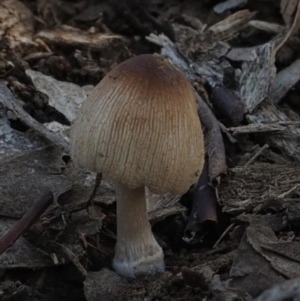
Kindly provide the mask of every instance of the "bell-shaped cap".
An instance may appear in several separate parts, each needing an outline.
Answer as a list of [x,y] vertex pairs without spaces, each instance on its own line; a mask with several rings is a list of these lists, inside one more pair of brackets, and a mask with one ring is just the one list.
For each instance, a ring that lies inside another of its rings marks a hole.
[[79,166],[91,171],[102,172],[113,180],[120,182],[131,188],[146,186],[154,193],[166,193],[181,194],[186,192],[192,184],[196,182],[203,168],[204,156],[203,134],[197,111],[197,106],[192,86],[189,82],[174,66],[164,59],[156,55],[144,54],[129,59],[118,65],[107,74],[93,90],[80,109],[71,131],[71,151],[73,160]]

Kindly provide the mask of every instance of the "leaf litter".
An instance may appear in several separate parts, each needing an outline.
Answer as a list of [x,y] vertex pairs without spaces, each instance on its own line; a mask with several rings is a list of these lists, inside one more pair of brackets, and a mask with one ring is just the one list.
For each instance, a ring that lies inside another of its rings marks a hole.
[[[130,1],[119,4],[115,1],[104,1],[100,4],[92,1],[28,1],[6,0],[1,2],[0,35],[1,39],[0,56],[0,138],[0,209],[0,233],[2,238],[22,220],[46,190],[50,190],[54,196],[54,201],[29,228],[24,226],[16,241],[0,255],[1,284],[0,292],[2,299],[45,300],[56,298],[63,300],[220,300],[297,300],[299,296],[299,203],[299,79],[298,64],[300,5],[298,0],[280,1],[189,1],[185,3],[176,0]],[[183,196],[147,194],[147,209],[153,230],[166,255],[167,271],[162,274],[132,281],[121,278],[112,271],[111,264],[116,236],[115,191],[110,182],[101,175],[74,168],[69,153],[69,130],[78,110],[90,91],[111,68],[127,58],[141,53],[160,53],[172,63],[190,80],[194,87],[207,146],[206,166],[198,182]]]

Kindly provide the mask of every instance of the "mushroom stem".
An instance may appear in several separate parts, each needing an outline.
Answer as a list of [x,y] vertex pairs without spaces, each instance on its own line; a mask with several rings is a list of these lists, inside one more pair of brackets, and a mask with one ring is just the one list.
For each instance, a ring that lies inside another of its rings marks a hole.
[[145,192],[145,187],[141,187],[134,189],[130,189],[126,186],[120,183],[115,183],[117,195],[117,241],[115,249],[115,256],[113,262],[113,267],[116,272],[121,275],[134,278],[140,274],[152,274],[159,271],[164,271],[164,256],[163,251],[156,240],[152,232],[150,224],[148,220],[147,211]]

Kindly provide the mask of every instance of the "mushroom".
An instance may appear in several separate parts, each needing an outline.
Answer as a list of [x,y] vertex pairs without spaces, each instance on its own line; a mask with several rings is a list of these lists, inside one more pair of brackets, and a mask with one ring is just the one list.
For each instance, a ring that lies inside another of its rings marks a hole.
[[185,193],[198,179],[204,165],[204,148],[202,128],[197,111],[197,106],[193,89],[188,80],[170,63],[158,55],[144,54],[129,59],[114,67],[99,83],[84,102],[81,107],[71,129],[71,153],[72,159],[77,166],[92,171],[102,173],[115,184],[117,199],[117,238],[113,263],[114,270],[122,276],[135,278],[137,275],[154,274],[165,270],[164,253],[154,236],[148,219],[145,192],[145,186],[153,193],[162,194],[167,192],[178,195]]

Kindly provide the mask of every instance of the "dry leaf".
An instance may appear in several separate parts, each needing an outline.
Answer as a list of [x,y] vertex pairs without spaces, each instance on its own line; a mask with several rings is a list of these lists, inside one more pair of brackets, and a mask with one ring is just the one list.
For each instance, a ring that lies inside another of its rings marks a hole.
[[62,158],[62,153],[52,146],[48,146],[30,151],[14,158],[7,162],[0,165],[0,207],[1,215],[4,216],[20,218],[30,206],[35,199],[47,189],[51,189],[56,196],[69,190],[72,186],[72,182],[62,175],[62,169],[65,164]]
[[299,253],[300,243],[296,242],[286,242],[280,243],[272,230],[269,225],[265,222],[261,221],[259,224],[257,223],[251,225],[246,229],[247,237],[248,241],[254,249],[270,262],[270,264],[274,270],[276,270],[279,274],[284,276],[288,278],[294,278],[300,276],[300,260]]
[[237,252],[237,256],[234,261],[230,271],[230,278],[233,278],[229,284],[229,288],[231,289],[249,293],[252,297],[256,296],[266,289],[271,287],[274,284],[284,281],[284,278],[273,270],[273,269],[266,259],[254,250],[247,240],[248,240],[246,232],[241,241]]

